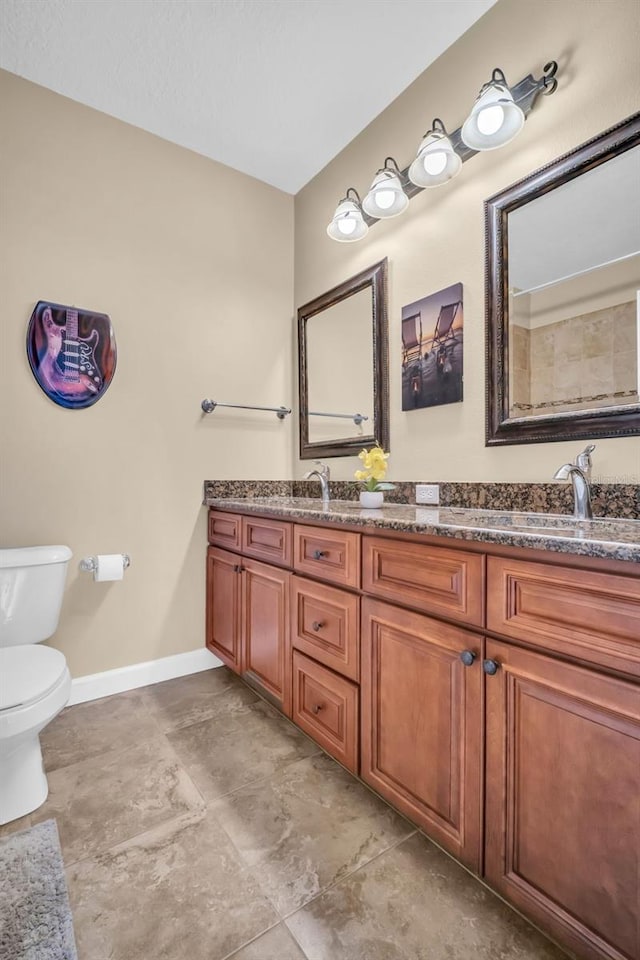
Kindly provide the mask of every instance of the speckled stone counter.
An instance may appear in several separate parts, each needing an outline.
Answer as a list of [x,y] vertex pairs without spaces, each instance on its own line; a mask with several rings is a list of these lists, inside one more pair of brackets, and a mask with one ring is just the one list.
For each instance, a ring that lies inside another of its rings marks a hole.
[[325,509],[319,499],[273,494],[264,496],[267,482],[259,482],[264,495],[238,496],[211,496],[211,485],[205,485],[205,503],[218,509],[271,516],[300,521],[317,521],[407,533],[428,535],[536,549],[547,551],[640,563],[640,520],[599,519],[578,522],[566,515],[471,509],[444,506],[434,508],[403,504],[386,504],[379,510],[365,510],[355,501],[332,500]]

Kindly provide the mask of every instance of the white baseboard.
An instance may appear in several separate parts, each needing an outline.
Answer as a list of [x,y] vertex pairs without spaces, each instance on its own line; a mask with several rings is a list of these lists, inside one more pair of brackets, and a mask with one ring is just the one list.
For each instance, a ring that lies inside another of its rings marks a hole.
[[69,706],[85,702],[170,679],[195,673],[223,665],[221,660],[204,647],[182,654],[178,654],[151,661],[131,665],[73,679]]

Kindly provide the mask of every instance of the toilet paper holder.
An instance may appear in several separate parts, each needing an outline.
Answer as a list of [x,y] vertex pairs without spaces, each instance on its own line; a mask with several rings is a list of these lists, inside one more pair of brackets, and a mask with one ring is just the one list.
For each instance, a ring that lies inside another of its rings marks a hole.
[[[90,556],[82,559],[79,564],[79,569],[84,572],[95,572],[97,569],[97,556]],[[127,569],[131,563],[131,557],[127,554],[122,554],[124,569]]]

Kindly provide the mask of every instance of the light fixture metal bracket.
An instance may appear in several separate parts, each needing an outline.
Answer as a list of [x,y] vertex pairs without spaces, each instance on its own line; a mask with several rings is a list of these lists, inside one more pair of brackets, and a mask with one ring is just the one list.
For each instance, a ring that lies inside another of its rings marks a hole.
[[[547,96],[555,92],[558,84],[556,77],[558,66],[557,61],[551,60],[544,66],[543,75],[537,80],[531,73],[515,85],[509,88],[515,102],[521,109],[526,117],[530,114],[540,94]],[[463,163],[480,152],[470,148],[463,142],[461,134],[462,126],[448,134],[451,145]],[[426,188],[415,185],[409,179],[408,174],[410,163],[398,173],[406,195],[410,198],[423,192]],[[362,209],[363,220],[370,226],[379,222],[377,218],[371,217]],[[492,75],[492,81],[498,72],[501,83],[505,76],[499,68],[495,68]]]

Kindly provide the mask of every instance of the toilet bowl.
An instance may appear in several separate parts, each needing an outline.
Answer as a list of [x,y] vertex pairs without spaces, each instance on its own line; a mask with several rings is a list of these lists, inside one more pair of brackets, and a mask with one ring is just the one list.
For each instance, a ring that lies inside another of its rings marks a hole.
[[63,654],[59,650],[38,645],[54,633],[58,623],[67,568],[71,553],[67,546],[0,549],[0,825],[35,811],[45,800],[49,791],[43,767],[39,733],[67,704],[71,690],[71,677]]

